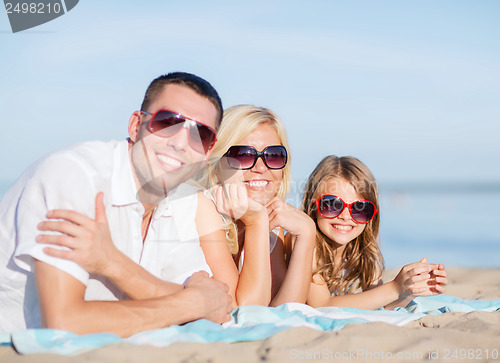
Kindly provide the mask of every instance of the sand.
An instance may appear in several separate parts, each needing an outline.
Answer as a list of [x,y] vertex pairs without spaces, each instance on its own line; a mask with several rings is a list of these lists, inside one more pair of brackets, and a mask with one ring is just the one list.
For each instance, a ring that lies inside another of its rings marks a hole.
[[[304,361],[373,362],[385,361],[402,362],[434,361],[439,362],[463,362],[467,361],[500,362],[500,312],[484,312],[476,311],[469,313],[447,313],[435,316],[428,316],[400,327],[382,323],[373,323],[351,324],[337,332],[326,332],[305,328],[294,328],[279,333],[265,340],[230,344],[224,343],[207,344],[191,343],[180,343],[164,348],[123,344],[116,344],[71,357],[52,354],[19,355],[11,347],[0,347],[0,362],[136,362],[253,362],[262,361],[273,362]],[[451,267],[447,269],[450,282],[446,294],[467,299],[500,299],[500,269],[471,269]],[[385,275],[385,281],[396,275],[397,270],[388,270]]]

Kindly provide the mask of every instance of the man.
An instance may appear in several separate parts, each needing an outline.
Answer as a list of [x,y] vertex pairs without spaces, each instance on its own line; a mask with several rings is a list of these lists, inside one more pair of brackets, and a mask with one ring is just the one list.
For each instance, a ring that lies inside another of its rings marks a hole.
[[[0,330],[5,332],[26,328],[46,327],[69,330],[80,334],[102,331],[128,336],[137,332],[204,318],[220,323],[228,320],[231,307],[226,285],[208,278],[209,270],[200,247],[194,221],[197,195],[181,184],[193,175],[209,157],[222,116],[222,106],[219,96],[209,83],[195,75],[177,72],[156,78],[148,88],[141,110],[133,113],[128,124],[129,139],[121,142],[93,142],[78,144],[50,155],[29,168],[0,202],[0,246]],[[83,243],[93,243],[109,254],[109,263],[84,268],[66,258]],[[73,247],[60,250],[47,249],[45,243],[59,244]]]

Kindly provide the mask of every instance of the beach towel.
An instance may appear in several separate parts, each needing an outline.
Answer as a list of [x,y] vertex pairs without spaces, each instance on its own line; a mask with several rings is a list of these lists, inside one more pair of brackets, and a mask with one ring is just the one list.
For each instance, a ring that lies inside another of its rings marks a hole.
[[351,323],[380,322],[401,326],[427,315],[436,315],[448,312],[493,311],[500,310],[500,300],[485,301],[477,300],[467,300],[445,295],[432,297],[417,297],[406,307],[393,310],[368,310],[336,307],[314,308],[304,304],[293,303],[285,304],[275,308],[259,306],[242,306],[235,309],[230,322],[220,325],[203,319],[179,326],[175,325],[165,328],[141,332],[128,338],[121,338],[113,334],[107,333],[90,334],[81,336],[65,331],[50,329],[36,329],[17,331],[7,334],[0,334],[0,344],[11,345],[21,354],[40,353],[54,353],[68,355],[73,355],[115,343],[124,342],[132,344],[144,344],[163,347],[179,342],[197,342],[201,343],[224,342],[229,343],[265,339],[283,330],[295,327],[306,327],[326,331],[336,331]]

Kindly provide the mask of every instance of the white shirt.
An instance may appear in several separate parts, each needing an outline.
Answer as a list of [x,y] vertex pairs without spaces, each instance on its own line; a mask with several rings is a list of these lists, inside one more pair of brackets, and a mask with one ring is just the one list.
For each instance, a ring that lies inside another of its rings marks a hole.
[[143,244],[141,230],[141,225],[144,208],[136,198],[137,188],[133,177],[128,150],[128,141],[104,142],[96,141],[77,144],[47,156],[30,167],[11,188],[0,202],[0,332],[7,332],[19,329],[41,327],[39,305],[33,270],[35,258],[63,270],[86,285],[85,300],[116,300],[126,298],[109,280],[96,276],[91,276],[76,263],[45,255],[42,250],[46,245],[36,243],[35,238],[39,233],[36,225],[44,219],[47,211],[53,209],[71,209],[90,217],[95,218],[95,195],[100,191],[104,192],[104,203],[112,239],[117,248],[152,274],[164,280],[182,284],[196,271],[204,270],[211,274],[200,246],[195,221],[197,206],[197,189],[184,183],[159,204],[153,214],[146,239]]

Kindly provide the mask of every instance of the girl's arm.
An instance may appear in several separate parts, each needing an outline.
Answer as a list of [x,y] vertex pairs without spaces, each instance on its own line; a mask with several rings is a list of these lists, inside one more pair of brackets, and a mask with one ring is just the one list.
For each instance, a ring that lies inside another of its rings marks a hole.
[[[228,285],[236,305],[268,305],[271,297],[271,272],[270,268],[268,220],[264,207],[248,198],[246,194],[246,188],[242,185],[226,184],[224,192],[220,186],[215,190],[216,209],[213,203],[204,196],[199,198],[199,214],[197,221],[201,243],[207,261],[214,275],[214,278],[224,282]],[[245,224],[244,259],[242,269],[238,278],[238,270],[228,248],[222,221],[219,212],[240,220]]]
[[[314,248],[316,229],[314,222],[306,214],[278,198],[275,198],[268,206],[270,225],[270,229],[279,226],[287,230],[287,236],[283,239],[283,231],[281,234],[271,258],[273,278],[273,298],[270,305],[275,306],[290,302],[296,302],[305,303],[308,295],[312,272],[312,260]],[[287,245],[291,246],[291,237],[295,235],[295,242],[293,248],[289,248],[292,252],[290,260],[287,269],[284,259],[284,252],[283,241],[285,239]]]
[[[430,272],[429,278],[425,280],[420,284],[421,288],[419,291],[414,290],[411,294],[407,293],[405,297],[404,295],[395,301],[385,306],[385,309],[393,310],[397,307],[404,307],[408,305],[416,296],[431,296],[444,293],[445,291],[445,285],[447,284],[446,273],[444,265],[440,264],[430,264],[431,271]],[[427,263],[427,258],[424,257],[419,263]],[[396,275],[395,281],[399,277],[401,279],[400,274],[401,276],[403,269],[397,277]],[[413,264],[403,267],[404,270],[408,266],[414,265]]]
[[307,303],[313,307],[336,306],[350,307],[364,309],[370,309],[374,310],[384,306],[398,298],[398,294],[392,283],[387,283],[363,292],[353,294],[336,296],[331,296],[327,286],[322,277],[317,274],[313,276],[313,281],[311,284]]
[[398,301],[402,305],[409,296],[424,295],[430,293],[435,294],[429,287],[429,280],[432,276],[428,273],[433,270],[433,266],[423,262],[419,262],[404,266],[393,281],[380,285],[359,293],[337,296],[331,296],[327,286],[325,282],[321,276],[317,274],[313,276],[313,283],[311,284],[309,296],[307,301],[309,305],[314,307],[329,306],[340,306],[364,309],[378,309],[385,306],[390,307]]

